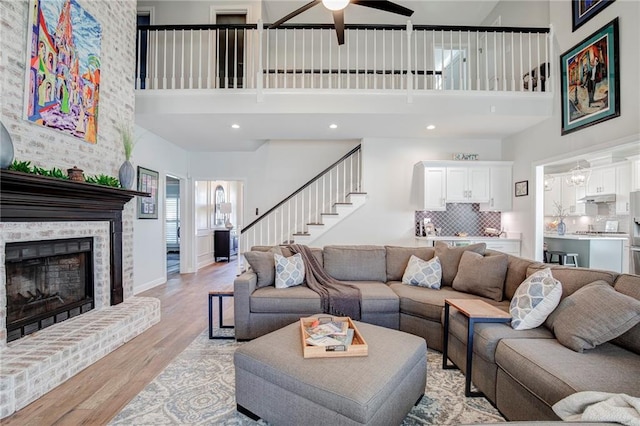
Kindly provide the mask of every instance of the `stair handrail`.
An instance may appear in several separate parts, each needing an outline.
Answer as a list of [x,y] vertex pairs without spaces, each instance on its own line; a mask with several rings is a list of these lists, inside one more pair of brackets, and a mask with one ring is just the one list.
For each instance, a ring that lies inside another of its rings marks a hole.
[[261,215],[248,225],[241,229],[240,233],[242,234],[254,226],[268,215],[276,210],[323,176],[332,170],[342,162],[357,152],[361,150],[361,144],[359,144],[351,150],[325,169],[299,188],[266,212]]

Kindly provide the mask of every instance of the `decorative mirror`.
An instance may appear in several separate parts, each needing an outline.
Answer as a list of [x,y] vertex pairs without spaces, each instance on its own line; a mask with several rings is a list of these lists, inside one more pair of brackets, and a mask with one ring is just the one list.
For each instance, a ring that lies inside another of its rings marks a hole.
[[214,194],[215,200],[215,207],[214,226],[224,226],[225,222],[224,219],[224,215],[221,208],[221,204],[225,202],[225,193],[224,188],[220,185],[218,185],[215,190]]

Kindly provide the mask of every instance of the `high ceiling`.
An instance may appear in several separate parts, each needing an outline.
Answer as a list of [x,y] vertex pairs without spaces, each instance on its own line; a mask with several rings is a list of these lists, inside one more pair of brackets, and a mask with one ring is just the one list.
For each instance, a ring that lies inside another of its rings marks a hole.
[[[432,137],[488,139],[501,138],[521,131],[549,117],[550,94],[543,94],[528,107],[529,100],[517,100],[501,97],[465,95],[461,96],[419,95],[410,103],[405,94],[385,94],[349,96],[318,94],[274,95],[266,94],[263,102],[257,102],[255,93],[227,93],[200,91],[178,91],[164,90],[159,93],[152,91],[138,91],[136,95],[136,124],[189,151],[252,151],[269,139],[359,139],[367,137],[425,138]],[[410,20],[415,24],[468,25],[481,25],[498,0],[443,1],[425,0],[398,0],[397,3],[416,11]],[[350,24],[406,24],[406,17],[350,4],[345,11],[345,23]],[[310,0],[263,0],[262,5],[263,22],[273,22],[305,4]],[[331,13],[320,4],[291,20],[290,23],[332,23]],[[425,129],[428,124],[434,124],[438,127],[433,132]],[[338,129],[328,129],[331,123],[338,124]],[[240,129],[231,129],[233,123],[240,124]]]

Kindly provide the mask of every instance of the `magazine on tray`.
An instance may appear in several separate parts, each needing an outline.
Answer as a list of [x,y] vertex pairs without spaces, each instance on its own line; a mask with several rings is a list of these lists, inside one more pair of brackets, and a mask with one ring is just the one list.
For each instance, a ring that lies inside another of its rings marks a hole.
[[315,339],[327,336],[346,336],[348,328],[348,321],[332,321],[324,323],[313,323],[310,328],[309,326],[306,330],[310,338]]

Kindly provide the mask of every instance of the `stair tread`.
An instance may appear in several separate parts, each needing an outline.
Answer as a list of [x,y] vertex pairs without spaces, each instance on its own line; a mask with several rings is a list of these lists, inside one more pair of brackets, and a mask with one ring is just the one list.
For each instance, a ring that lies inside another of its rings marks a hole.
[[322,223],[307,223],[308,226],[313,226],[311,225],[318,226],[324,226],[324,224]]
[[334,205],[353,205],[353,203],[347,202],[338,202],[334,203]]
[[311,235],[309,233],[301,232],[297,232],[292,234],[295,236],[307,236]]
[[349,192],[348,195],[365,195],[368,193],[366,192]]
[[330,212],[328,213],[321,213],[321,215],[335,215],[335,216],[339,215],[338,213]]

